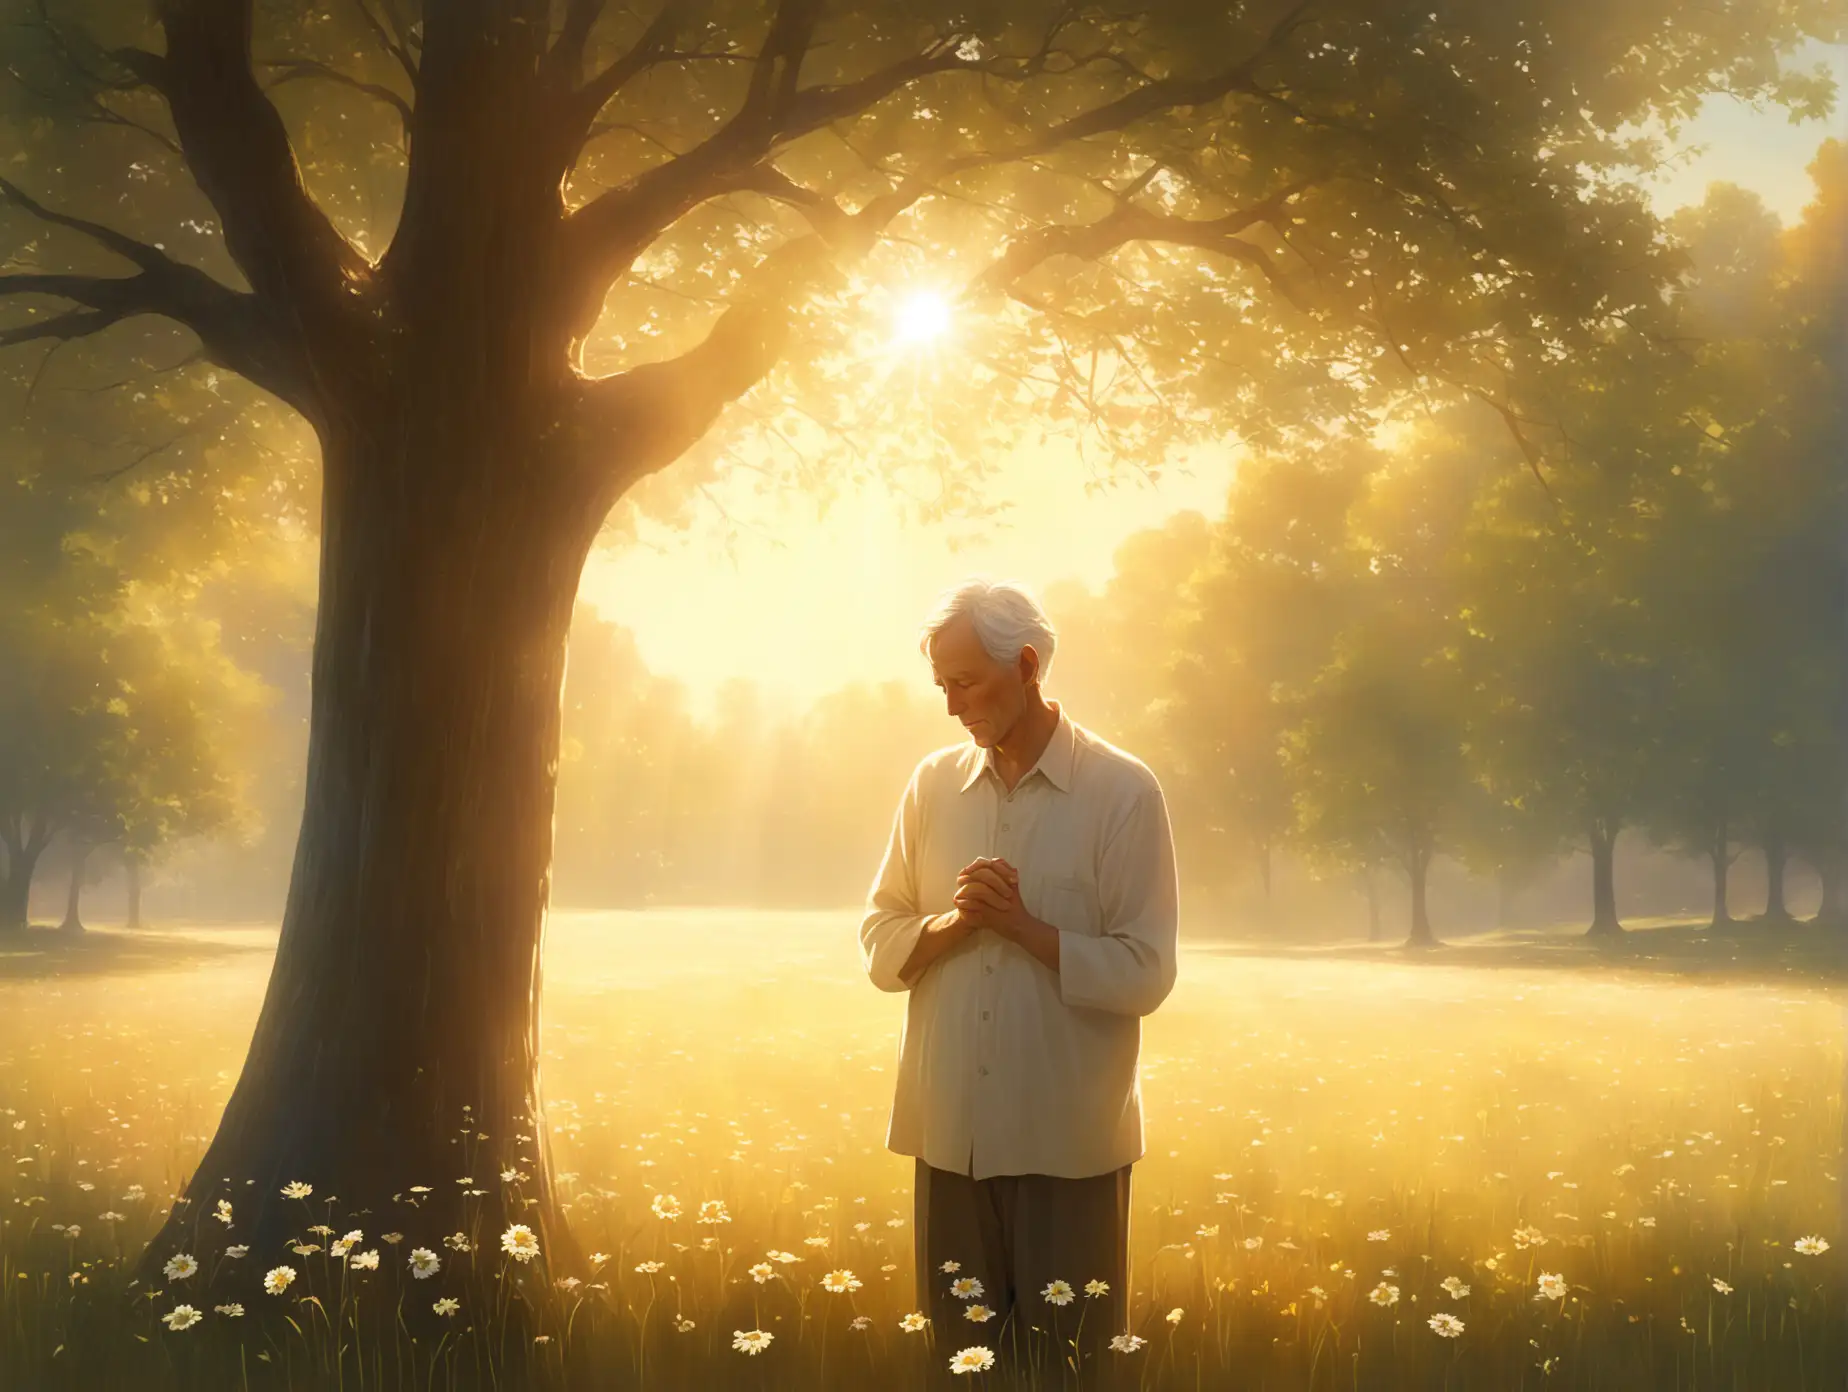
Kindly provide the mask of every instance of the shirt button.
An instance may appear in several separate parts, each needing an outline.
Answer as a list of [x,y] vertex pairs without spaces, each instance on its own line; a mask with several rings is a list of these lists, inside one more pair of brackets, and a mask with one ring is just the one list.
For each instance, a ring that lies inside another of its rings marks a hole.
[[994,967],[990,964],[984,964],[984,974],[992,974]]
[[990,1019],[990,1011],[984,1010],[981,1016],[982,1020],[986,1021]]
[[987,1076],[989,1072],[988,1066],[980,1066],[979,1071],[980,1076]]

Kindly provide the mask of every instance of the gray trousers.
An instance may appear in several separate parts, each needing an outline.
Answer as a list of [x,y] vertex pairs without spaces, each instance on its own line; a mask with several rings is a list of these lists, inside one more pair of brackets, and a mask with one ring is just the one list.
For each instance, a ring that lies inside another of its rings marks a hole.
[[[1074,1179],[1035,1174],[998,1176],[980,1180],[932,1167],[918,1158],[915,1185],[916,1277],[919,1307],[930,1318],[941,1366],[960,1348],[981,1344],[1018,1369],[1039,1368],[1053,1387],[1075,1381],[1096,1386],[1098,1370],[1121,1358],[1108,1352],[1108,1339],[1127,1329],[1130,1166],[1093,1177]],[[960,1277],[979,1280],[983,1294],[973,1299],[956,1296],[951,1287]],[[1054,1280],[1063,1280],[1074,1294],[1063,1306],[1043,1294]],[[976,1304],[995,1312],[984,1323],[967,1320],[965,1311]],[[1086,1297],[1087,1282],[1106,1281],[1108,1294]],[[949,1260],[959,1265],[953,1274],[940,1269]]]

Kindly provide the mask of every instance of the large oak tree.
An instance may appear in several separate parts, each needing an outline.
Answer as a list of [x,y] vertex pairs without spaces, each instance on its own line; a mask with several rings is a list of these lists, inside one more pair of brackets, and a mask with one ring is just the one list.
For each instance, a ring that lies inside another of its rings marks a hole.
[[[288,1229],[277,1189],[294,1178],[376,1213],[412,1184],[433,1185],[424,1221],[443,1230],[517,1215],[563,1238],[539,1105],[537,1003],[567,629],[583,561],[614,504],[703,442],[702,469],[728,407],[821,421],[845,442],[823,460],[950,458],[943,495],[952,506],[1016,421],[1037,413],[1148,460],[1177,437],[1371,426],[1396,404],[1457,392],[1492,401],[1522,430],[1501,361],[1515,339],[1559,350],[1616,316],[1647,322],[1674,267],[1630,175],[1660,155],[1632,124],[1685,116],[1709,89],[1809,102],[1815,85],[1779,77],[1778,47],[1830,23],[1830,6],[1753,1],[1698,9],[1658,0],[1256,0],[1252,3],[672,3],[639,15],[592,0],[456,0],[418,13],[406,0],[259,15],[252,0],[155,0],[152,14],[101,2],[47,21],[42,62],[83,79],[62,110],[121,155],[116,177],[78,188],[28,140],[0,186],[34,251],[0,286],[20,307],[0,346],[86,337],[149,314],[184,325],[209,359],[299,412],[321,447],[323,554],[305,813],[274,971],[242,1076],[188,1193],[194,1214],[231,1192],[245,1241],[272,1242]],[[920,274],[959,283],[980,334],[927,432],[869,369],[865,307]],[[465,1212],[456,1179],[467,1107],[472,1175],[524,1171]],[[136,178],[183,164],[190,192],[137,193]],[[110,258],[98,271],[52,264],[54,250]]]

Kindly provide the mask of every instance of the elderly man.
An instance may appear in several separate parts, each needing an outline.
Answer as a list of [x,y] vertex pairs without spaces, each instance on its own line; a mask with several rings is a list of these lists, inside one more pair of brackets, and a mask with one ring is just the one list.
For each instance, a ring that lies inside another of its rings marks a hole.
[[[1142,762],[1077,725],[1041,688],[1055,651],[1055,633],[1037,602],[1019,585],[973,581],[944,596],[921,640],[949,713],[965,726],[972,742],[933,752],[918,765],[904,791],[860,933],[865,970],[880,989],[909,992],[887,1147],[914,1158],[918,1297],[948,1351],[974,1343],[1026,1358],[1032,1342],[1063,1364],[1078,1333],[1089,1365],[1103,1342],[1125,1329],[1130,1168],[1144,1151],[1138,1070],[1141,1018],[1160,1006],[1175,981],[1178,891],[1169,819],[1159,782]],[[972,1305],[993,1311],[993,1322],[966,1318]]]

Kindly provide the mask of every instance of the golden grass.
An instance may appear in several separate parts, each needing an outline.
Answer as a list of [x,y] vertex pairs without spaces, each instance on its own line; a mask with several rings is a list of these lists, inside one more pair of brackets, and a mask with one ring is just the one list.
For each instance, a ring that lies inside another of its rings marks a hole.
[[[0,1386],[259,1386],[910,1387],[941,1374],[956,1349],[997,1341],[977,1327],[912,1334],[910,1162],[882,1148],[901,998],[876,993],[859,974],[852,914],[661,912],[556,917],[546,958],[545,1094],[576,1233],[605,1260],[589,1286],[546,1289],[543,1263],[442,1250],[439,1234],[365,1235],[382,1267],[359,1273],[322,1254],[253,1253],[242,1266],[129,1292],[125,1273],[202,1149],[235,1076],[268,966],[268,933],[212,931],[141,942],[113,970],[106,940],[69,973],[0,972]],[[1840,1225],[1844,1002],[1839,986],[1682,981],[1672,975],[1186,952],[1178,990],[1145,1029],[1149,1153],[1134,1172],[1132,1322],[1147,1346],[1111,1357],[1123,1385],[1141,1388],[1841,1388],[1848,1379],[1848,1318]],[[391,1311],[432,1294],[403,1270],[412,1246],[500,1270],[547,1342],[509,1348],[503,1309],[459,1309],[440,1345],[410,1348]],[[286,1260],[303,1274],[284,1297],[263,1294],[260,1273]],[[799,1255],[765,1284],[747,1274],[772,1248]],[[255,1317],[300,1300],[297,1336]],[[735,1351],[736,1330],[774,1335],[760,1355]],[[204,1317],[181,1331],[160,1320],[184,1302]],[[860,1288],[832,1294],[821,1276],[851,1269]],[[1025,1381],[1061,1386],[1052,1356]],[[696,1222],[707,1201],[723,1202],[727,1222]],[[1539,1296],[1542,1274],[1566,1283],[1560,1299]],[[672,1194],[680,1216],[656,1217],[653,1200]],[[1814,1234],[1829,1250],[1806,1256],[1794,1244]],[[234,1299],[250,1311],[242,1320],[212,1310]],[[956,1382],[1003,1386],[1001,1370]]]

